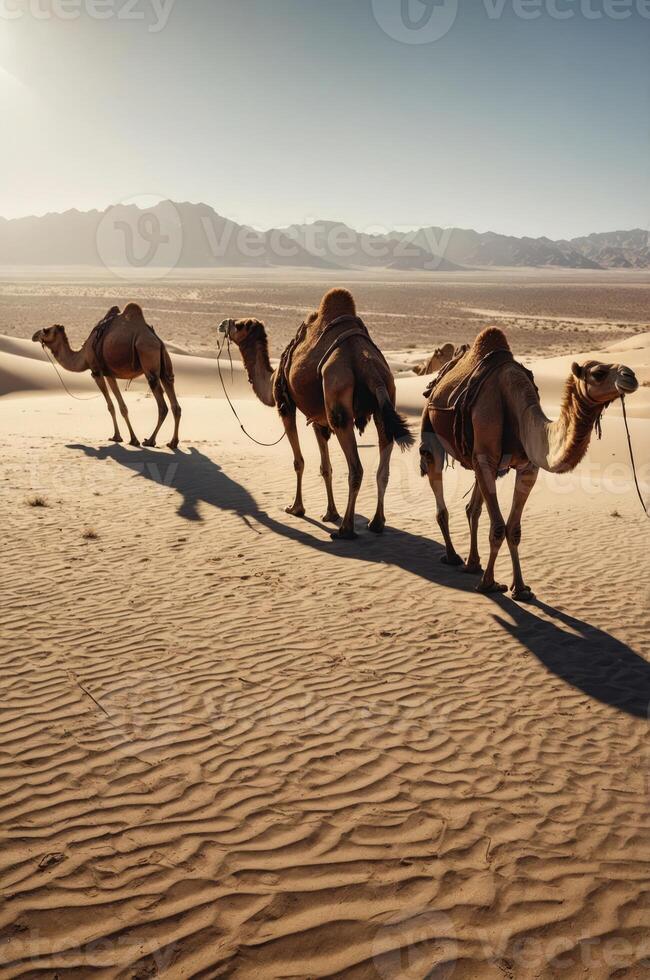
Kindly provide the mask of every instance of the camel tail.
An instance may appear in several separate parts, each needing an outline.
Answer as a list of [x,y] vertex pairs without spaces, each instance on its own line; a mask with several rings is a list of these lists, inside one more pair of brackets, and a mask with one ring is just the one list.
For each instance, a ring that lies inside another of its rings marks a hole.
[[375,392],[386,436],[397,445],[403,452],[413,446],[415,441],[413,434],[405,418],[397,412],[384,386],[379,386]]

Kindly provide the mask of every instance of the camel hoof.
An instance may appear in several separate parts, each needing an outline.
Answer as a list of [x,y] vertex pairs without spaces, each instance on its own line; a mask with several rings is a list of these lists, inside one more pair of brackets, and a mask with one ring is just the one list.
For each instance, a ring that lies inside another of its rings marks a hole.
[[355,540],[358,536],[353,529],[346,528],[339,528],[337,531],[331,532],[330,537],[334,540]]
[[294,504],[293,506],[284,508],[286,513],[298,517],[305,517],[305,511],[304,507],[296,507]]
[[451,566],[457,566],[464,565],[463,559],[459,555],[455,554],[451,556],[445,555],[441,557],[440,561],[444,564]]
[[511,594],[513,599],[517,601],[524,602],[532,601],[535,597],[534,591],[533,593],[529,586],[525,586],[521,589],[519,589],[512,587]]
[[486,585],[480,582],[476,587],[476,591],[484,594],[499,593],[504,593],[508,591],[507,586],[496,582],[494,582]]
[[483,574],[484,570],[480,563],[478,564],[467,564],[460,570],[466,574]]
[[337,523],[341,521],[341,517],[336,510],[332,511],[328,510],[322,517],[321,520],[325,522]]
[[173,440],[166,444],[169,449],[174,450],[178,447],[179,443],[179,440]]
[[140,441],[136,438],[132,438],[129,443],[129,445],[137,447],[141,446],[140,445]]
[[374,519],[368,524],[368,530],[375,534],[380,534],[384,532],[385,526],[385,521]]
[[148,447],[153,447],[157,446],[155,440],[151,438],[144,439],[142,445]]
[[109,442],[110,441],[117,443],[122,443],[123,441],[122,437],[120,436],[113,436],[109,438]]

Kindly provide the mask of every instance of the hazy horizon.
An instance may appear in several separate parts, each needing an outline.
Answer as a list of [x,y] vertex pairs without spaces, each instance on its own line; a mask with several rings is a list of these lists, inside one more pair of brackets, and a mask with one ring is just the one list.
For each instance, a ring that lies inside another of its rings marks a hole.
[[650,215],[650,3],[640,0],[421,0],[329,0],[276,0],[272,8],[262,0],[138,0],[136,5],[120,0],[0,0],[0,108],[7,138],[0,164],[0,214],[10,218],[70,210],[98,210],[145,195],[176,201],[204,201],[234,222],[265,229],[318,220],[341,221],[356,229],[454,227],[536,238],[568,239],[596,232],[647,228]]
[[[104,213],[124,202],[111,202],[105,207],[80,208],[72,206],[63,210],[36,212],[12,216],[0,214],[0,220],[13,221],[31,218],[42,218],[51,215],[62,215],[71,211],[82,213]],[[525,233],[515,236],[496,228],[482,228],[474,226],[442,225],[431,221],[431,225],[447,230],[452,228],[462,231],[474,231],[481,235],[490,233],[512,237],[547,238],[552,241],[562,241],[562,236],[544,235],[529,235]],[[375,223],[370,230],[364,227],[358,227],[339,218],[321,216],[303,224],[311,223],[340,224],[346,225],[358,234],[382,234]],[[204,200],[176,200],[164,198],[175,205],[205,206],[210,208],[222,218],[236,223],[237,219],[226,213],[216,205]],[[571,236],[573,238],[582,238],[594,235],[619,232],[646,231],[641,223],[627,228],[607,228],[593,229]],[[281,230],[299,222],[286,221],[274,226],[263,225],[258,222],[245,222],[247,226],[262,233],[274,230]],[[419,224],[387,227],[383,232],[396,231],[402,232],[415,231],[430,225]],[[140,207],[136,202],[125,202],[128,204]],[[141,210],[149,210],[146,206]]]

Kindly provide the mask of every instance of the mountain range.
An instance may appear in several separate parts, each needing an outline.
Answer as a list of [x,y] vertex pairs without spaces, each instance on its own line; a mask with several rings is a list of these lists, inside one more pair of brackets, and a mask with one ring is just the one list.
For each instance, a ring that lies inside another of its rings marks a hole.
[[385,269],[442,272],[483,267],[558,267],[568,269],[650,269],[650,235],[642,229],[593,234],[568,240],[508,236],[490,232],[428,226],[408,232],[388,231],[372,234],[358,232],[343,223],[324,221],[290,226],[262,232],[226,219],[208,205],[163,201],[146,210],[133,205],[118,205],[103,211],[72,211],[14,219],[0,218],[0,266],[91,266],[151,268],[271,267],[284,266],[330,269]]

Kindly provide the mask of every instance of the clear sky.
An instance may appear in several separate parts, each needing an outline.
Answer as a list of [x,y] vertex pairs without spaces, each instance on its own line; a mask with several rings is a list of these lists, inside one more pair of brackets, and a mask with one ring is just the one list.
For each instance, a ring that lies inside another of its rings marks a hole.
[[145,195],[207,203],[231,219],[264,227],[322,218],[343,220],[361,229],[438,224],[556,238],[650,223],[650,0],[459,0],[455,22],[441,39],[429,39],[453,20],[455,0],[176,0],[0,0],[0,214],[10,217],[76,207],[83,210]]

